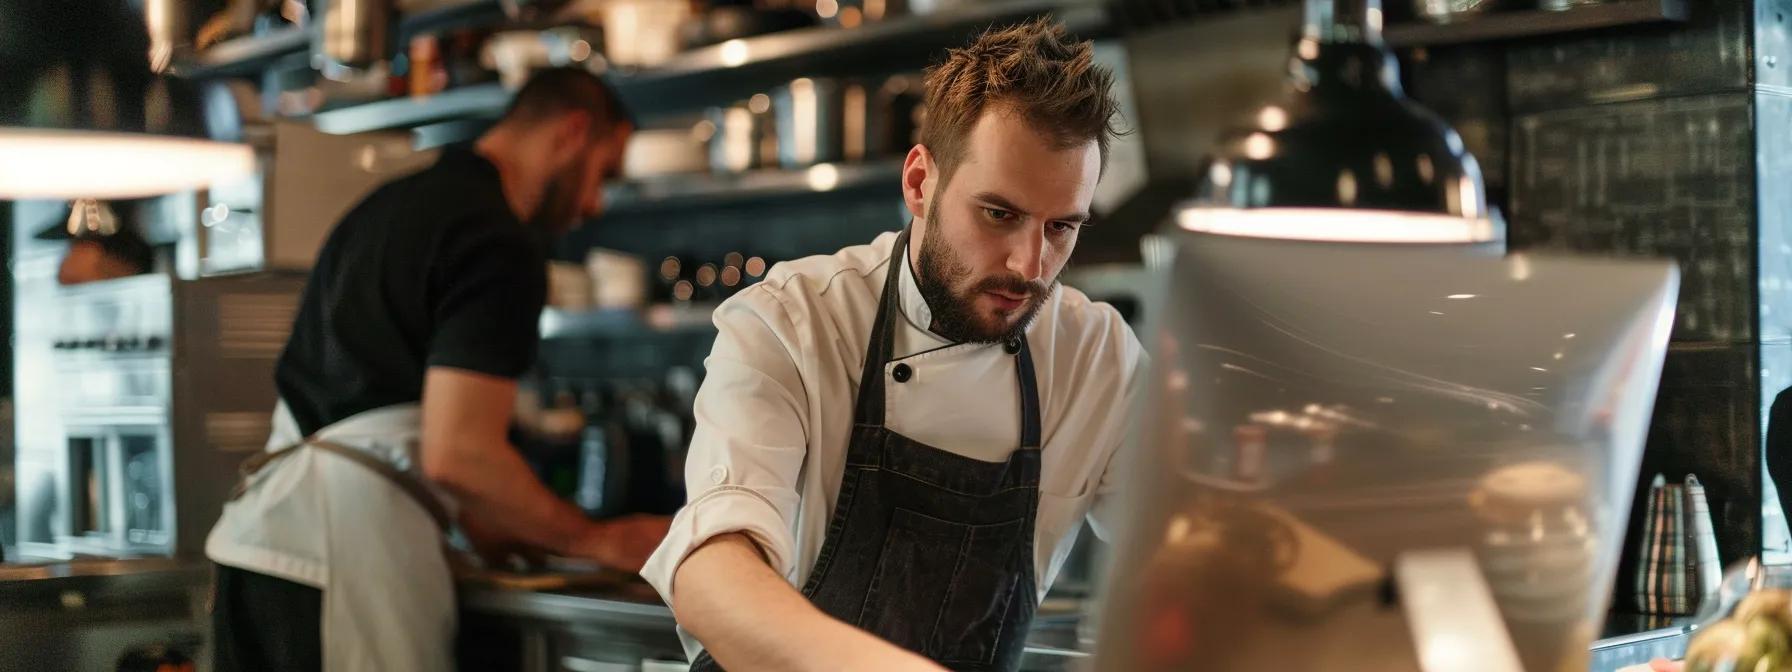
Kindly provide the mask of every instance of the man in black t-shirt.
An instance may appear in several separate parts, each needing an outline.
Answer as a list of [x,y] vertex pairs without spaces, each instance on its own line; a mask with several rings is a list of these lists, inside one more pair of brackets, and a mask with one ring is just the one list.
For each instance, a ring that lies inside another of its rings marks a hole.
[[269,444],[207,540],[207,555],[218,564],[214,639],[217,670],[451,670],[455,609],[450,572],[441,550],[444,530],[457,522],[477,544],[528,547],[635,571],[665,533],[665,519],[639,516],[595,523],[543,487],[506,437],[519,377],[534,361],[546,288],[545,245],[601,208],[601,183],[618,172],[631,125],[611,89],[586,71],[561,69],[539,72],[520,90],[505,117],[469,149],[446,151],[435,166],[378,188],[342,219],[319,254],[275,378],[281,400]]

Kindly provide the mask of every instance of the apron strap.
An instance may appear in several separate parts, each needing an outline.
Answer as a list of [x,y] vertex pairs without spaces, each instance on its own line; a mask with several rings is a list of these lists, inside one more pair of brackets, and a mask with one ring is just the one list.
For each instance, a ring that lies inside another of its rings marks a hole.
[[901,265],[907,263],[906,247],[911,228],[905,227],[894,241],[888,261],[884,288],[881,295],[864,361],[855,409],[855,425],[882,427],[885,422],[885,400],[883,380],[883,369],[892,356],[894,336],[892,314],[897,304]]
[[426,511],[444,534],[449,534],[453,521],[446,508],[427,488],[422,481],[398,469],[389,463],[363,451],[328,440],[311,438],[300,442],[271,451],[260,453],[244,461],[239,467],[240,478],[230,495],[230,500],[235,501],[247,490],[251,477],[272,462],[306,446],[326,451],[345,458],[368,469],[399,488],[403,493]]
[[1016,356],[1017,376],[1019,380],[1021,401],[1021,450],[1036,450],[1041,447],[1042,417],[1038,394],[1034,363],[1030,353],[1028,340],[1024,335],[1017,338],[1019,346]]

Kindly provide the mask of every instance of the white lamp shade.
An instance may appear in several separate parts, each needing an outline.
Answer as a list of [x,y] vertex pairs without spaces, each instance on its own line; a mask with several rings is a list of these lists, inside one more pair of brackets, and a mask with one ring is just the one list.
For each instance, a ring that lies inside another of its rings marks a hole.
[[1177,227],[1191,232],[1260,238],[1330,242],[1449,244],[1475,244],[1495,242],[1501,239],[1500,227],[1491,219],[1406,211],[1279,207],[1245,209],[1213,206],[1192,206],[1179,209],[1174,215]]
[[255,157],[250,145],[179,137],[133,133],[0,127],[0,199],[113,199],[146,197],[209,187],[214,183],[250,175],[255,170]]

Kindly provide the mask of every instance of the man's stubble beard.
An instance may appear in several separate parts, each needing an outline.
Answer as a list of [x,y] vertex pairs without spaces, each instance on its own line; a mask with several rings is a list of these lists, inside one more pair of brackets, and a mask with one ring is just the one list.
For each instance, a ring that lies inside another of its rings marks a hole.
[[[937,198],[928,209],[929,230],[921,244],[916,284],[932,314],[933,324],[928,327],[937,334],[955,342],[970,343],[1000,343],[1022,336],[1045,302],[1058,287],[1058,276],[1048,282],[1029,283],[1014,275],[990,277],[980,280],[960,294],[954,294],[954,288],[964,282],[972,274],[952,249],[944,243],[940,231],[939,204]],[[1015,294],[1028,294],[1028,302],[1021,310],[1020,318],[1005,328],[990,329],[984,326],[973,305],[981,292],[994,290]]]
[[563,171],[548,182],[542,194],[541,203],[530,225],[541,233],[551,237],[557,237],[566,234],[578,224],[577,220],[580,206],[576,201],[577,195],[578,168],[576,166]]

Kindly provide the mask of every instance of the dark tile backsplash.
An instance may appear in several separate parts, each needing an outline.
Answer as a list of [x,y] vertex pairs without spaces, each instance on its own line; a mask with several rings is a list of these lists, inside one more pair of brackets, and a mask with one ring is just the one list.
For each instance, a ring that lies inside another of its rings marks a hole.
[[1497,45],[1473,45],[1449,48],[1414,49],[1406,53],[1404,58],[1413,65],[1403,69],[1406,91],[1444,119],[1461,137],[1465,147],[1478,161],[1491,197],[1498,203],[1498,195],[1506,188],[1509,152],[1510,117],[1507,112],[1505,63],[1502,57],[1503,48]]
[[1657,99],[1527,114],[1514,119],[1509,235],[1513,248],[1669,257],[1681,265],[1682,283],[1673,339],[1684,341],[1743,343],[1753,341],[1753,253],[1751,217],[1754,209],[1753,132],[1750,95],[1739,93]]
[[[1673,481],[1695,473],[1706,485],[1723,560],[1730,563],[1762,553],[1763,533],[1762,445],[1766,410],[1780,390],[1792,385],[1792,188],[1792,52],[1786,19],[1792,16],[1792,0],[1688,0],[1692,20],[1510,42],[1479,64],[1454,63],[1440,51],[1414,67],[1433,69],[1408,76],[1413,94],[1461,126],[1505,115],[1507,125],[1505,205],[1511,247],[1596,254],[1659,256],[1674,259],[1683,273],[1677,314],[1641,468],[1614,604],[1629,604],[1647,485],[1658,472]],[[1503,108],[1478,111],[1464,101],[1488,98],[1479,84],[1496,63],[1504,69]],[[1464,81],[1461,96],[1450,84]]]
[[1691,19],[1687,24],[1646,25],[1611,31],[1599,31],[1517,44],[1507,51],[1509,101],[1513,110],[1522,112],[1557,109],[1611,102],[1720,91],[1743,91],[1750,85],[1751,0],[1689,0]]

